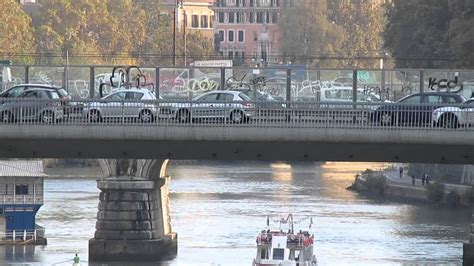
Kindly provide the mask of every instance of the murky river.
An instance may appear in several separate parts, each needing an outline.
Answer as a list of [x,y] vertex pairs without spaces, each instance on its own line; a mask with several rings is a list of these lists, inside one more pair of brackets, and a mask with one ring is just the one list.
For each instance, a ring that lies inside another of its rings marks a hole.
[[[470,210],[449,211],[423,204],[419,205],[410,203],[370,200],[345,189],[353,180],[355,173],[370,167],[380,167],[380,164],[348,163],[298,163],[232,162],[175,162],[169,164],[168,173],[173,177],[170,188],[173,231],[178,232],[179,255],[169,265],[250,265],[255,254],[255,241],[257,233],[266,227],[266,214],[276,218],[292,212],[297,220],[307,217],[313,217],[312,231],[316,237],[315,251],[320,265],[369,265],[416,263],[437,263],[460,264],[462,255],[462,242],[467,238],[470,220]],[[88,260],[88,241],[94,234],[98,200],[98,192],[95,180],[79,179],[50,179],[45,181],[45,203],[38,215],[37,223],[46,228],[48,243],[46,247],[34,247],[0,248],[0,255],[6,258],[2,261],[10,263],[70,265],[75,252],[79,254],[83,262]],[[294,226],[296,230],[308,228],[309,224],[308,220]],[[272,224],[277,229],[279,224]]]

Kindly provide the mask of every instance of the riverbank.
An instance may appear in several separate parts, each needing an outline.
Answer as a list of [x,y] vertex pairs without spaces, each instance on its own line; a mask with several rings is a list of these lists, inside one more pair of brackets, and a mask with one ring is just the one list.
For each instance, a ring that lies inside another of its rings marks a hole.
[[379,171],[367,170],[356,175],[355,182],[350,188],[360,193],[369,194],[373,196],[407,200],[428,203],[433,203],[441,205],[458,206],[471,206],[473,191],[471,186],[433,182],[423,185],[422,180],[416,177],[413,185],[413,178],[406,174],[400,175],[398,169],[393,168]]
[[48,176],[47,178],[57,179],[61,179],[63,178],[67,179],[74,178],[97,179],[102,178],[102,170],[100,166],[91,166],[83,167],[85,166],[73,167],[61,167],[56,166],[56,167],[44,167],[45,172]]

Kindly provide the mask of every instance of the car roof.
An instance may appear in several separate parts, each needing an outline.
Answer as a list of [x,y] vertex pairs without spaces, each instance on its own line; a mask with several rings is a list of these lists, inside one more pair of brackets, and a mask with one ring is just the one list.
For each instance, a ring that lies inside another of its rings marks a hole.
[[460,95],[455,93],[449,92],[421,92],[417,93],[410,95],[407,96],[419,95],[423,95],[421,96],[428,95],[433,95],[446,96],[457,95],[461,96]]
[[402,98],[397,101],[398,102],[410,97],[415,96],[428,96],[432,95],[437,96],[458,96],[462,98],[463,98],[463,96],[455,93],[447,92],[419,92],[417,93],[411,94],[406,96]]
[[109,94],[113,94],[121,92],[139,92],[143,93],[150,92],[150,93],[152,92],[148,89],[144,89],[133,88],[129,89],[122,89],[115,91]]
[[24,90],[24,92],[33,91],[39,91],[37,90],[44,91],[49,91],[56,92],[56,90],[55,89],[47,88],[31,88]]
[[204,94],[219,93],[223,93],[238,94],[242,93],[242,91],[232,90],[212,90],[214,91],[210,91]]
[[45,84],[40,84],[27,83],[23,84],[18,84],[11,87],[10,88],[10,89],[16,87],[35,87],[42,88],[59,89],[63,89],[62,87],[53,85]]

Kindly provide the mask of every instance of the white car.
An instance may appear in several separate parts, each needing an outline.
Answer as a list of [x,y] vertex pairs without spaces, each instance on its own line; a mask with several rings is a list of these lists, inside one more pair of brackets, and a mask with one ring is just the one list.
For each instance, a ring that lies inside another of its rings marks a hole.
[[433,125],[448,128],[456,128],[460,126],[465,126],[474,125],[474,99],[470,99],[457,106],[443,107],[433,110],[432,115]]
[[102,98],[98,101],[91,102],[86,104],[83,109],[83,116],[92,122],[99,122],[107,118],[137,118],[142,122],[151,122],[156,118],[157,112],[157,104],[155,95],[147,89],[122,89],[112,93]]
[[216,91],[208,92],[193,98],[191,102],[175,103],[161,103],[158,118],[176,119],[179,122],[188,122],[195,118],[214,118],[229,119],[230,122],[237,123],[247,122],[253,116],[254,108],[249,97],[242,92],[229,90],[225,91],[217,90]]

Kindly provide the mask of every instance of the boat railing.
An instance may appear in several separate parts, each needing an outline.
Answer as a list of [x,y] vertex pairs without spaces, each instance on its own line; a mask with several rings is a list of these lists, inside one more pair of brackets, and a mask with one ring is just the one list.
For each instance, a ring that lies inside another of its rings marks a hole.
[[309,246],[313,244],[314,238],[314,237],[308,234],[299,233],[297,234],[293,234],[289,233],[289,234],[278,232],[271,232],[269,233],[261,233],[257,238],[257,245],[262,246],[271,246],[273,236],[284,235],[288,236],[287,237],[287,245],[290,249],[290,247],[295,248],[301,248]]
[[39,239],[43,239],[45,236],[45,230],[43,227],[39,227],[34,230],[11,230],[4,232],[0,232],[0,243],[25,243],[31,241],[35,241]]

